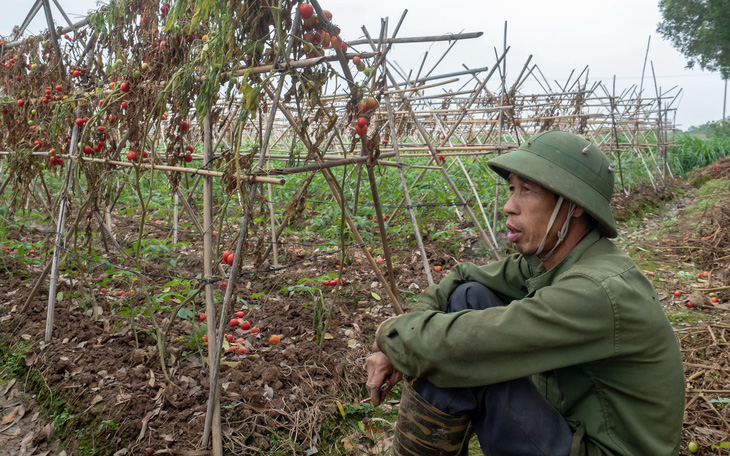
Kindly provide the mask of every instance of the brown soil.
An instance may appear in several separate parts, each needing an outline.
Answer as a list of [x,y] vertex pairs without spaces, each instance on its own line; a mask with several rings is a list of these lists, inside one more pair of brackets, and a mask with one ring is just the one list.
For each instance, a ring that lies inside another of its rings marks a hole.
[[[197,318],[175,319],[171,324],[164,355],[167,378],[162,369],[155,333],[155,326],[165,329],[171,314],[170,308],[156,312],[157,324],[148,316],[122,316],[123,307],[140,308],[151,305],[142,285],[128,298],[129,279],[121,274],[111,278],[106,295],[94,284],[108,277],[103,271],[61,270],[58,290],[65,295],[57,305],[52,342],[43,345],[48,297],[45,287],[35,296],[26,312],[20,313],[48,257],[39,258],[29,265],[4,249],[0,266],[0,343],[15,348],[22,342],[29,348],[23,362],[32,368],[28,374],[0,390],[3,419],[0,428],[0,454],[79,454],[94,446],[99,454],[112,454],[125,448],[129,454],[196,454],[203,431],[208,393],[207,345],[200,341],[204,328]],[[366,398],[364,364],[376,325],[394,312],[368,263],[351,248],[352,262],[342,273],[346,281],[341,289],[314,283],[310,290],[286,292],[300,280],[338,271],[338,255],[315,250],[314,246],[292,244],[283,263],[296,265],[278,272],[242,276],[234,295],[243,300],[226,315],[226,320],[239,310],[245,312],[245,319],[262,331],[257,334],[237,328],[226,332],[243,339],[248,354],[226,353],[222,370],[222,430],[225,454],[273,453],[277,445],[282,454],[303,454],[316,447],[321,454],[337,454],[317,440],[323,421],[338,417],[338,405]],[[727,288],[716,291],[722,302],[695,306],[690,311],[702,314],[702,322],[676,327],[685,358],[689,389],[687,411],[684,434],[685,444],[693,439],[707,448],[727,437],[729,416],[722,403],[710,401],[724,396],[710,391],[729,391],[726,304],[730,297]],[[661,222],[661,215],[649,216],[638,229],[622,230],[621,244],[628,250],[641,245],[645,250],[657,247],[656,262],[697,262],[699,268],[711,271],[707,287],[726,285],[730,280],[728,266],[730,207],[725,199],[725,205],[712,211],[712,221],[698,230],[696,220],[683,220],[680,230],[649,246],[641,240]],[[394,250],[395,275],[399,288],[415,298],[427,284],[419,256],[412,250]],[[688,296],[694,288],[670,272],[657,270],[656,285],[668,313],[687,310],[685,298],[675,299],[671,292],[682,288]],[[484,262],[469,246],[452,253],[425,239],[431,264],[444,267],[433,275],[438,282],[458,260]],[[642,188],[628,196],[616,195],[616,213],[634,213],[641,207],[669,197],[670,189],[655,193]],[[318,350],[314,325],[315,302],[320,290],[325,298],[333,300],[331,323]],[[37,402],[65,410],[72,417],[65,422],[65,442],[54,439]],[[193,278],[202,264],[198,246],[174,254],[178,262],[173,274]],[[21,241],[49,240],[40,227],[14,229],[9,235]],[[168,281],[170,270],[150,264],[147,280],[159,289]],[[137,223],[120,217],[115,221],[118,240],[136,234]],[[730,158],[695,173],[730,177]],[[102,314],[93,319],[91,302],[81,299],[80,290],[92,288]],[[204,306],[201,294],[187,307],[197,315]],[[375,429],[368,426],[358,442],[367,447],[373,443],[365,437]],[[153,226],[151,236],[167,237],[169,231]],[[73,429],[95,439],[75,440]],[[315,244],[317,240],[288,239],[291,243]],[[274,333],[282,338],[280,344],[267,343]],[[690,237],[693,254],[687,257],[687,241]],[[685,201],[677,198],[669,204],[682,205]],[[465,245],[474,245],[474,237],[465,239]],[[686,199],[694,192],[688,184]],[[38,397],[34,402],[22,393]]]

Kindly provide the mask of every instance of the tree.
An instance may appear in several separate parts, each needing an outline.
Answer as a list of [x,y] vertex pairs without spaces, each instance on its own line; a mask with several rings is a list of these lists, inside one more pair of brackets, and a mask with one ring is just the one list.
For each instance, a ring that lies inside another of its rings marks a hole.
[[664,20],[658,24],[657,31],[685,56],[688,60],[687,67],[692,68],[696,63],[703,69],[721,72],[723,78],[727,80],[730,76],[730,0],[660,0],[659,7]]

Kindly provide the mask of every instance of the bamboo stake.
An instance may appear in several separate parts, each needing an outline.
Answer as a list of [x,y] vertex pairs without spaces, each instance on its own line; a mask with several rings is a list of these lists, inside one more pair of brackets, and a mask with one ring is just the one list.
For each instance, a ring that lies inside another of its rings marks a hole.
[[[203,276],[206,281],[205,290],[205,296],[207,319],[207,333],[209,341],[218,341],[217,334],[223,337],[222,325],[218,334],[215,326],[216,316],[213,288],[213,241],[212,234],[213,224],[212,220],[213,188],[212,176],[208,175],[203,178],[203,202],[204,206],[203,221]],[[208,359],[210,384],[205,426],[202,443],[203,448],[208,448],[208,437],[212,432],[212,455],[217,456],[222,456],[222,437],[220,407],[220,392],[213,380],[217,378],[218,364],[220,356],[215,344],[214,348],[209,345]],[[205,113],[203,130],[204,146],[204,155],[207,163],[212,159],[212,143],[209,113]],[[223,312],[220,319],[224,318]]]
[[28,14],[23,22],[19,28],[18,36],[22,36],[24,33],[27,27],[35,17],[40,9],[42,5],[42,0],[36,0]]
[[48,31],[50,35],[56,57],[58,61],[58,67],[59,73],[62,77],[65,73],[60,47],[53,20],[52,13],[50,7],[49,0],[42,0],[48,27]]
[[[425,42],[453,41],[465,39],[472,39],[481,37],[484,32],[467,32],[469,33],[450,34],[436,35],[417,37],[390,38],[385,41],[388,44],[420,43]],[[348,41],[348,46],[355,46],[363,44],[368,44],[368,39],[361,39],[357,40]]]
[[[451,189],[463,205],[465,210],[475,225],[490,249],[492,255],[496,260],[501,257],[492,242],[487,236],[476,217],[467,203],[463,196],[449,176],[442,167],[442,174]],[[421,123],[416,116],[412,114],[414,123],[421,135],[423,139],[428,145],[434,160],[436,160],[438,156],[437,152],[429,140],[428,134],[424,129]],[[394,86],[399,86],[393,77],[388,68],[384,68],[384,72],[391,81]],[[408,102],[402,94],[398,94],[404,103]],[[366,37],[370,38],[367,30],[363,27]],[[370,39],[370,44],[373,49],[376,48]],[[450,134],[452,134],[456,127],[452,127]],[[408,109],[412,111],[411,105],[407,105]],[[448,141],[449,134],[444,141]],[[503,53],[502,58],[505,57]]]
[[[307,177],[302,187],[297,194],[292,200],[291,207],[296,207],[299,201],[304,195],[313,178],[315,177],[315,173],[313,173]],[[275,241],[273,242],[278,243],[278,240],[288,223],[290,217],[287,213],[283,219],[274,237]],[[266,260],[274,247],[273,244],[268,246],[262,256],[262,261]]]
[[[428,258],[425,250],[410,196],[410,194],[402,168],[398,168],[399,177],[404,194],[407,209],[413,229],[414,234],[420,254],[422,262],[429,286],[434,283]],[[396,163],[401,164],[401,159],[398,151],[397,136],[392,111],[389,94],[385,93],[385,98],[386,106],[388,110],[388,120],[390,127],[392,139],[396,155],[395,157]]]
[[[358,229],[346,207],[343,206],[339,193],[341,191],[338,186],[336,180],[329,169],[323,168],[321,171],[332,191],[335,198],[340,206],[344,208],[344,216],[352,235],[360,246],[362,251],[376,276],[385,290],[394,306],[397,314],[401,314],[403,312],[395,295],[395,290],[391,290],[388,282],[379,269],[376,262],[367,248],[365,243],[359,233]],[[286,107],[279,101],[279,108],[292,125],[296,126],[298,123],[296,119]],[[267,94],[272,95],[269,89],[265,87]],[[306,143],[306,136],[300,133],[303,139]],[[315,155],[315,159],[320,160],[319,155]]]
[[[168,171],[185,173],[216,177],[221,177],[225,174],[221,172],[210,171],[202,168],[190,168],[144,163],[140,163],[135,166],[146,169],[157,169],[163,171]],[[279,178],[274,178],[258,175],[246,174],[248,175],[233,175],[232,177],[241,181],[251,182],[268,183],[279,185],[283,185],[285,181]],[[79,157],[74,158],[80,161],[86,161],[132,168],[136,164],[106,159]],[[60,155],[63,157],[74,159],[72,155]]]
[[[219,332],[218,337],[210,337],[212,335],[209,331],[209,340],[215,340],[216,344],[213,348],[213,357],[210,364],[210,376],[211,382],[207,413],[202,442],[207,447],[208,431],[212,425],[214,444],[214,456],[219,456],[215,451],[215,445],[221,445],[220,414],[220,389],[218,384],[220,355],[223,343],[226,312],[231,299],[236,279],[248,226],[251,217],[250,208],[256,196],[256,185],[252,182],[248,197],[248,203],[244,207],[244,217],[238,237],[234,259],[223,300],[219,324]],[[261,142],[261,153],[256,167],[261,168],[267,151],[276,110],[272,108],[269,112],[266,130]],[[288,41],[285,56],[291,55],[294,38],[298,33],[300,20],[298,8],[295,14],[293,31]],[[209,148],[211,139],[209,113],[204,120],[204,139],[209,142],[204,147]],[[284,82],[284,77],[280,77],[276,93],[272,98],[272,106],[276,106],[279,101]],[[208,163],[212,156],[212,149],[206,152]],[[206,237],[211,235],[206,227]],[[211,414],[214,421],[211,423]],[[264,88],[268,89],[265,83]],[[210,400],[214,397],[218,399]]]
[[[63,234],[65,227],[66,212],[68,204],[68,191],[73,173],[73,160],[68,165],[65,182],[60,192],[60,208],[59,215],[56,227],[56,239],[54,248],[49,289],[47,314],[44,340],[47,344],[51,341],[55,314],[56,291],[58,276],[58,267],[61,251],[64,247],[65,243]],[[77,150],[77,142],[79,131],[78,125],[74,124],[71,141],[70,155],[73,156]]]
[[[371,162],[365,165],[369,182],[379,228],[380,235],[384,253],[390,286],[393,291],[397,290],[396,284],[394,276],[391,255],[387,235],[383,218],[382,208],[380,202],[376,179],[373,170],[374,164]],[[367,147],[366,138],[363,138],[363,152],[367,152]],[[372,155],[372,151],[369,151],[370,155]]]
[[175,192],[173,199],[173,211],[174,209],[173,218],[173,242],[175,245],[178,241],[178,233],[179,211],[179,192]]

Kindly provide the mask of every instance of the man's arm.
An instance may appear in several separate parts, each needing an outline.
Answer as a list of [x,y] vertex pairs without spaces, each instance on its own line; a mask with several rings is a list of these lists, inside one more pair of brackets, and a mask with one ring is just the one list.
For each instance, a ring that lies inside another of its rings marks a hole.
[[467,282],[478,282],[488,287],[499,296],[507,300],[520,299],[526,295],[525,280],[531,276],[531,272],[527,263],[521,255],[512,255],[502,260],[490,263],[483,266],[478,266],[472,263],[459,263],[442,280],[439,284],[428,287],[421,296],[412,311],[434,310],[445,312],[448,304],[448,299],[452,292],[460,285]]
[[533,296],[511,302],[508,306],[448,313],[432,310],[411,313],[387,320],[375,335],[378,346],[398,370],[407,375],[425,377],[437,386],[475,386],[496,383],[566,366],[605,358],[614,355],[615,314],[609,298],[601,286],[589,277],[578,275],[541,289]]

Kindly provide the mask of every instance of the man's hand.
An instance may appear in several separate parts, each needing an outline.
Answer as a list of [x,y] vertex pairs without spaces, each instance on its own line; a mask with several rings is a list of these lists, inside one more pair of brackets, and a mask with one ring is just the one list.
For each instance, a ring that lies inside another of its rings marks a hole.
[[[396,370],[386,355],[379,351],[370,355],[366,361],[366,365],[368,376],[366,387],[369,393],[373,406],[379,406],[382,400],[390,391],[402,378],[402,373]],[[386,387],[381,388],[386,383]]]

